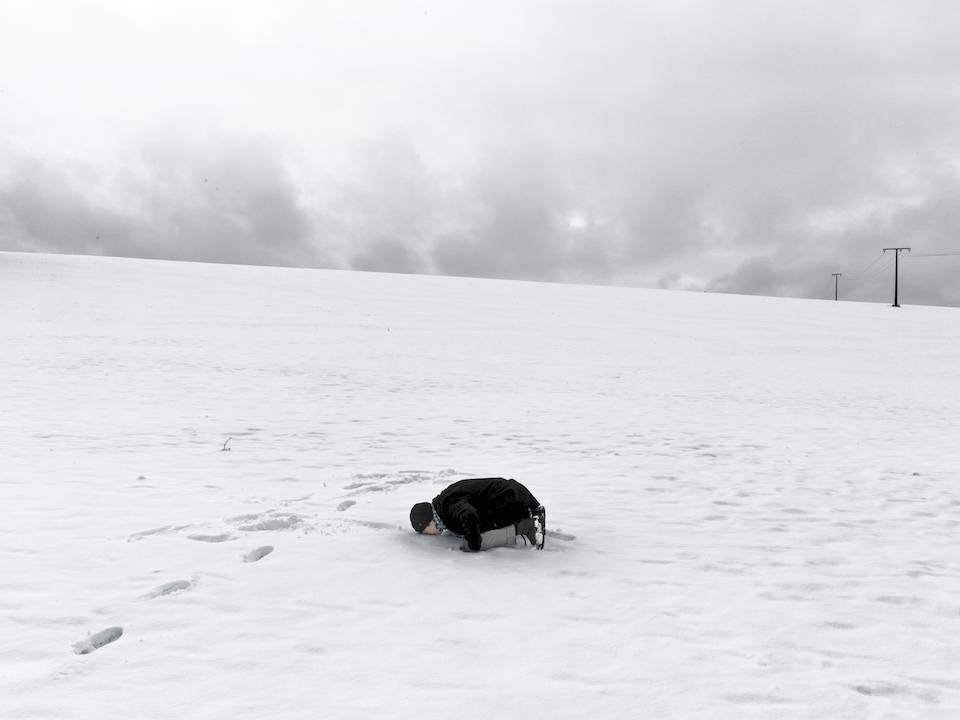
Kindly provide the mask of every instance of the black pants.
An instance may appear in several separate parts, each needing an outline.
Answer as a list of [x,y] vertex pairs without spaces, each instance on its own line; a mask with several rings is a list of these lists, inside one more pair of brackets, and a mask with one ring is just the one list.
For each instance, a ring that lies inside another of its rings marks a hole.
[[480,531],[482,532],[515,524],[525,518],[529,517],[540,506],[539,502],[525,486],[515,480],[511,479],[506,481],[507,486],[497,498],[494,506],[490,507],[480,516]]

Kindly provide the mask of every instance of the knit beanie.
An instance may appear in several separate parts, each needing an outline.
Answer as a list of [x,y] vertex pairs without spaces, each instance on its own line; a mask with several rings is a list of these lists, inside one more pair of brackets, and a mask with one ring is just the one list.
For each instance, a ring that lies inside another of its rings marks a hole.
[[418,533],[422,533],[424,529],[433,519],[433,509],[431,503],[427,502],[416,503],[411,509],[410,514],[410,521],[412,526]]

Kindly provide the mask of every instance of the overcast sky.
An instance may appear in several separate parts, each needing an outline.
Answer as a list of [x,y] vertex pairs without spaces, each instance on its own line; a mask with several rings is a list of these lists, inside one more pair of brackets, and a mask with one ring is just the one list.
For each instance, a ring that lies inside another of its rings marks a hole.
[[[911,246],[916,255],[960,250],[960,3],[944,0],[814,2],[765,0],[685,1],[352,1],[188,2],[0,0],[0,249],[601,283],[819,298],[834,296],[833,272],[842,272],[841,297],[890,302],[893,278],[884,246]],[[960,305],[960,255],[902,259],[901,302]]]

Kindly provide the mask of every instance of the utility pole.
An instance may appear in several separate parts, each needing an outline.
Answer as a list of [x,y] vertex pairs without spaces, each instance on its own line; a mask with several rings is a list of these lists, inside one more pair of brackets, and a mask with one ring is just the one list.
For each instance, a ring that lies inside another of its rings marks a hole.
[[839,300],[838,299],[838,280],[841,275],[842,277],[842,273],[832,273],[835,279],[835,301]]
[[911,247],[894,247],[892,248],[883,248],[884,255],[888,251],[895,251],[895,275],[894,298],[893,307],[900,307],[898,300],[898,260],[900,253],[904,251],[911,252]]

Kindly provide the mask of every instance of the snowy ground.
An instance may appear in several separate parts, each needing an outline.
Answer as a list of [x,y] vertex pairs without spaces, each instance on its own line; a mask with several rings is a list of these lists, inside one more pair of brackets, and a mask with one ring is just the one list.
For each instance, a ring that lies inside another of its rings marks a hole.
[[[957,310],[475,280],[0,253],[0,717],[7,718],[727,718],[955,718],[960,716],[960,452],[960,314]],[[505,474],[526,483],[547,507],[554,536],[543,553],[520,548],[465,555],[447,538],[418,537],[407,527],[406,510],[457,478]],[[94,634],[115,626],[123,636],[86,654]]]

